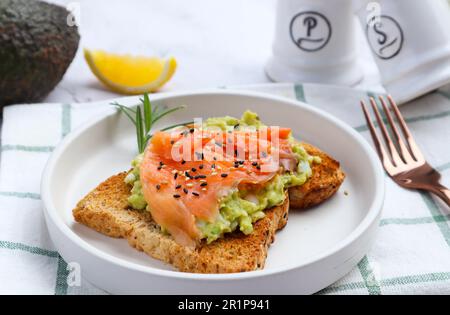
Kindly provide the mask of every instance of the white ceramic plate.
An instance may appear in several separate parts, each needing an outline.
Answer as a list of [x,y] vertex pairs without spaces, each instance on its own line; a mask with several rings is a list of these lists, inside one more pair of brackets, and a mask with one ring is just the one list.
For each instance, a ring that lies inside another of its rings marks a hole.
[[339,191],[332,199],[309,211],[291,211],[288,226],[276,234],[276,240],[269,249],[265,270],[232,274],[200,274],[182,273],[131,248],[125,240],[109,238],[75,222],[71,212],[78,200],[106,178],[127,169],[136,152],[134,127],[123,115],[113,113],[89,123],[70,134],[53,153],[45,170],[42,182],[42,195],[49,232],[58,250],[67,262],[78,262],[81,266],[82,276],[101,288],[113,293],[206,294],[307,294],[315,292],[331,284],[349,272],[367,252],[374,240],[381,211],[384,195],[383,173],[377,158],[365,140],[349,126],[325,113],[305,104],[283,98],[249,92],[216,90],[212,91],[154,96],[153,101],[169,107],[186,104],[188,109],[177,112],[164,120],[163,125],[191,120],[195,117],[206,117],[227,115],[240,116],[246,108],[258,112],[262,120],[268,124],[291,127],[295,136],[319,147],[341,162],[347,177]]

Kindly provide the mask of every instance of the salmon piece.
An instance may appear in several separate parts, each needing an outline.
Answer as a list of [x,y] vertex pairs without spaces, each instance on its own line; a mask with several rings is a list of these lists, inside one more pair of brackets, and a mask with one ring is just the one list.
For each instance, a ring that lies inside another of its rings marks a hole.
[[[280,163],[275,154],[294,157],[287,139],[290,133],[285,130],[278,134],[278,139],[271,139],[276,135],[271,131],[243,132],[237,131],[229,133],[190,129],[183,132],[156,132],[150,141],[140,167],[140,173],[144,196],[149,206],[149,210],[155,222],[167,230],[174,237],[175,241],[184,246],[195,247],[200,239],[200,232],[196,225],[196,220],[200,219],[209,222],[214,222],[219,212],[219,203],[221,198],[244,185],[263,185],[269,181],[281,170]],[[252,141],[256,144],[257,156],[250,159],[251,151],[247,148]],[[280,142],[274,148],[274,142]]]

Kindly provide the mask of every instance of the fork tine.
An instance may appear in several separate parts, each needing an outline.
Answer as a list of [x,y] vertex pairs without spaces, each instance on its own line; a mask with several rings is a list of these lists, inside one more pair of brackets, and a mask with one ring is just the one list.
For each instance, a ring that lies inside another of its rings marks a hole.
[[400,124],[406,140],[408,144],[412,154],[416,161],[420,162],[425,161],[423,155],[415,141],[402,115],[399,110],[397,105],[393,99],[392,96],[388,95],[387,97],[391,106],[392,107],[397,118]]
[[388,147],[390,152],[392,161],[395,166],[399,166],[399,165],[403,164],[403,162],[398,153],[397,149],[392,141],[390,136],[382,119],[376,103],[374,98],[372,97],[369,99],[376,117],[378,123],[382,131],[383,136]]
[[403,159],[405,163],[410,163],[414,161],[414,160],[410,153],[401,136],[400,135],[397,127],[388,108],[383,96],[380,95],[379,98],[380,101],[391,128],[394,134],[400,149],[401,156]]
[[393,166],[391,161],[388,157],[388,155],[384,147],[381,143],[369,114],[364,101],[362,100],[361,99],[360,103],[369,129],[378,154],[381,160],[383,165],[390,167],[392,167]]

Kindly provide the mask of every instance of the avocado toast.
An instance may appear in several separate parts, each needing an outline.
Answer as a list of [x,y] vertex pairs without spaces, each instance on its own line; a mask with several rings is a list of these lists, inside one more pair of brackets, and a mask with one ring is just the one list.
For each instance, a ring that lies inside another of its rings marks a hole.
[[[292,138],[290,129],[264,126],[255,113],[246,112],[241,119],[226,117],[208,119],[203,125],[154,133],[143,151],[133,162],[133,170],[110,177],[79,202],[73,213],[76,220],[108,236],[126,238],[131,245],[153,257],[171,264],[181,271],[203,273],[224,273],[249,271],[264,268],[268,246],[273,242],[276,231],[284,227],[287,221],[289,206],[288,189],[294,190],[311,180],[310,191],[296,191],[294,201],[300,207],[321,202],[336,191],[343,179],[343,174],[336,163],[325,154],[311,146],[309,148],[322,156],[311,156],[301,144]],[[260,154],[257,158],[249,156],[250,150],[244,149],[236,142],[229,141],[240,137],[244,139],[241,143],[248,144],[254,140]],[[309,201],[303,204],[297,200],[300,193]],[[200,138],[200,147],[187,147],[186,143],[197,143]],[[327,174],[326,178],[312,176],[314,172]],[[182,158],[174,156],[174,150],[182,152]],[[328,181],[334,167],[334,182]]]

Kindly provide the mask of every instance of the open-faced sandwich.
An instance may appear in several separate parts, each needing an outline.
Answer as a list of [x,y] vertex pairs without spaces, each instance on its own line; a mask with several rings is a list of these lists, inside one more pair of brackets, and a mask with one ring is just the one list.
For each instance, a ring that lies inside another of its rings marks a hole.
[[119,107],[136,124],[140,154],[132,161],[132,170],[112,176],[102,183],[79,202],[73,212],[76,220],[108,236],[127,239],[130,245],[155,258],[171,264],[181,271],[201,273],[224,273],[249,271],[264,268],[268,247],[273,241],[276,232],[287,224],[289,207],[303,209],[324,201],[337,191],[345,177],[337,162],[317,148],[294,139],[289,128],[263,125],[256,113],[246,111],[240,119],[229,117],[210,118],[200,123],[189,123],[169,127],[149,135],[153,123],[177,108],[166,111],[153,110],[146,94],[143,100],[143,112],[139,106],[135,110]]

